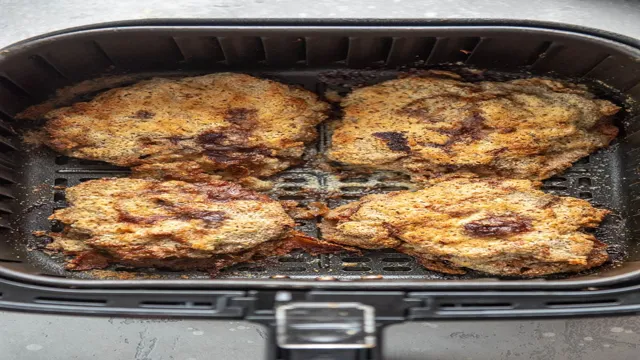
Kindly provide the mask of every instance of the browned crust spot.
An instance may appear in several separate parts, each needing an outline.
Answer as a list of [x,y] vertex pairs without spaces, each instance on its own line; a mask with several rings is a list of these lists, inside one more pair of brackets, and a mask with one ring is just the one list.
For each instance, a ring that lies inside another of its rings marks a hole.
[[408,141],[406,137],[403,133],[397,132],[379,132],[371,134],[375,137],[385,141],[388,148],[393,151],[410,152],[411,148],[408,145]]
[[258,112],[257,109],[237,108],[232,108],[227,111],[224,119],[228,122],[233,124],[241,128],[250,128],[254,127]]
[[469,222],[464,225],[464,229],[469,235],[477,237],[487,237],[506,236],[530,231],[532,229],[531,224],[531,219],[517,215],[515,216],[493,216]]
[[155,115],[155,113],[151,111],[145,110],[139,110],[132,116],[133,118],[142,119],[150,119],[154,117]]

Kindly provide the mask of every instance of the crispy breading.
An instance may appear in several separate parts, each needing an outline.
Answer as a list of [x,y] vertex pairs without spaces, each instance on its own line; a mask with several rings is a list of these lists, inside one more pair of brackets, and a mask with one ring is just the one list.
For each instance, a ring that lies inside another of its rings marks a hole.
[[300,162],[306,144],[317,137],[315,126],[326,118],[329,105],[319,100],[316,95],[306,90],[242,74],[218,73],[202,76],[177,79],[156,78],[124,87],[109,90],[90,100],[45,113],[44,144],[66,155],[85,159],[105,161],[120,166],[132,167],[136,176],[200,181],[209,179],[211,174],[235,178],[269,176]]
[[[178,269],[195,268],[217,269],[241,261],[249,260],[256,253],[265,256],[285,253],[295,248],[326,248],[325,244],[314,239],[306,239],[292,230],[295,224],[278,202],[266,196],[224,181],[193,184],[180,181],[164,181],[123,178],[109,178],[88,181],[67,189],[66,194],[70,206],[56,211],[49,219],[61,221],[65,225],[64,232],[48,234],[55,240],[48,248],[76,256],[69,264],[69,268],[79,270],[103,267],[112,262],[134,266],[153,266]],[[335,250],[337,246],[327,245]],[[275,253],[269,254],[270,248]]]
[[609,211],[595,208],[584,200],[547,194],[539,190],[539,183],[527,180],[512,180],[491,178],[475,179],[449,179],[416,192],[404,191],[365,196],[361,200],[333,209],[325,218],[321,226],[324,240],[367,249],[393,248],[418,258],[424,266],[432,270],[455,274],[465,273],[466,268],[491,274],[510,276],[538,276],[563,272],[574,272],[601,265],[608,259],[606,246],[584,229],[597,227]]
[[572,163],[599,148],[605,147],[616,137],[618,130],[612,123],[611,118],[620,108],[609,101],[597,99],[583,86],[539,78],[522,79],[503,82],[463,82],[450,73],[438,72],[420,77],[416,76],[393,80],[355,90],[341,102],[345,115],[334,127],[328,159],[357,167],[406,171],[420,177],[437,177],[447,173],[496,176],[537,180],[545,179],[570,167]]

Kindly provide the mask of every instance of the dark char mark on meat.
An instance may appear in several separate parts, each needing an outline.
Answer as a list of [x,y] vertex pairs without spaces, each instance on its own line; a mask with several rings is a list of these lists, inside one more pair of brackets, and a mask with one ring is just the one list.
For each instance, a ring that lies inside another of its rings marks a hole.
[[263,146],[257,147],[253,147],[240,144],[238,141],[242,139],[242,134],[243,130],[236,130],[235,135],[240,135],[235,141],[225,134],[217,132],[205,132],[201,134],[196,138],[196,142],[200,144],[204,149],[204,155],[219,164],[223,164],[226,166],[234,166],[238,165],[249,166],[253,163],[258,163],[262,158],[272,156],[272,151]]
[[155,115],[155,113],[147,110],[139,110],[132,116],[133,118],[142,119],[150,119],[154,117]]
[[193,219],[202,220],[209,226],[213,225],[215,226],[219,226],[221,222],[227,218],[226,215],[223,211],[206,211],[190,210],[180,213],[179,214],[181,220],[191,220]]
[[406,136],[399,132],[378,132],[371,134],[375,137],[385,141],[387,146],[390,150],[395,151],[410,152],[411,148],[408,146],[408,142]]
[[233,124],[238,125],[241,127],[247,126],[251,126],[255,125],[255,121],[257,113],[257,109],[237,108],[231,108],[226,112],[225,121],[229,122]]
[[484,135],[484,122],[485,120],[483,116],[476,112],[475,111],[472,115],[464,119],[461,123],[460,128],[452,130],[440,130],[439,132],[449,135],[450,137],[447,141],[444,146],[448,146],[454,143],[459,142],[467,138],[474,140],[480,140]]
[[481,237],[504,236],[526,232],[531,230],[531,220],[527,218],[519,216],[491,216],[486,218],[472,221],[464,225],[465,230],[470,236]]
[[[428,142],[422,142],[421,145],[428,146],[441,149],[446,152],[451,152],[451,146],[456,143],[464,141],[468,139],[475,140],[479,140],[486,136],[486,132],[487,130],[484,125],[485,118],[477,112],[473,112],[473,114],[462,121],[460,127],[456,129],[440,129],[434,131],[450,136],[444,144],[440,144]],[[498,154],[507,150],[509,150],[506,148],[499,150]]]
[[226,135],[222,133],[216,132],[202,132],[204,133],[198,135],[196,139],[196,142],[202,145],[206,148],[208,144],[209,145],[220,145],[220,142],[226,139]]

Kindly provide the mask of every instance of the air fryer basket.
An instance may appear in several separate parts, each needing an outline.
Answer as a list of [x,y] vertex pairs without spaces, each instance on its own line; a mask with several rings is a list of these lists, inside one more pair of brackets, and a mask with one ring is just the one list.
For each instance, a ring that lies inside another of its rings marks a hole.
[[[640,66],[638,49],[615,41],[578,33],[535,28],[463,26],[457,27],[358,27],[289,27],[267,26],[152,27],[132,26],[72,32],[23,42],[0,52],[0,228],[0,274],[32,283],[85,286],[112,286],[118,281],[103,278],[118,273],[66,272],[61,261],[41,252],[42,240],[33,236],[33,231],[57,228],[46,219],[54,210],[65,206],[64,188],[86,180],[108,176],[125,176],[128,170],[101,163],[69,158],[45,149],[26,149],[12,128],[23,126],[11,118],[27,106],[46,100],[57,89],[101,76],[110,76],[111,82],[100,81],[86,84],[74,100],[85,98],[101,89],[154,75],[171,76],[223,71],[240,71],[301,86],[322,95],[329,89],[344,94],[354,86],[371,84],[394,77],[398,72],[449,64],[494,70],[499,78],[505,73],[547,75],[587,82],[602,96],[612,99],[627,109],[618,119],[623,133],[611,147],[581,160],[566,172],[545,182],[545,189],[552,193],[585,198],[595,205],[613,210],[596,235],[609,244],[613,263],[598,270],[572,276],[552,277],[544,280],[488,279],[472,273],[463,277],[444,276],[421,268],[410,257],[393,252],[369,252],[359,256],[324,255],[317,257],[299,254],[264,263],[240,265],[223,273],[218,279],[209,279],[207,274],[139,271],[143,279],[120,280],[123,286],[184,286],[204,283],[225,286],[234,282],[226,279],[241,278],[246,286],[343,286],[370,288],[374,279],[377,287],[401,287],[437,288],[443,286],[496,288],[518,286],[566,288],[609,285],[640,278],[640,223],[636,215],[640,199],[640,181],[637,173],[640,135],[633,99],[640,99]],[[332,206],[354,200],[366,193],[390,191],[411,187],[406,178],[387,173],[341,177],[304,167],[289,170],[275,177],[274,197],[308,202],[327,189],[336,190],[341,194],[329,201]],[[312,235],[318,235],[316,219],[300,221],[300,229]],[[312,147],[322,153],[329,137],[325,126],[320,126],[320,140]],[[341,285],[341,280],[355,281]]]

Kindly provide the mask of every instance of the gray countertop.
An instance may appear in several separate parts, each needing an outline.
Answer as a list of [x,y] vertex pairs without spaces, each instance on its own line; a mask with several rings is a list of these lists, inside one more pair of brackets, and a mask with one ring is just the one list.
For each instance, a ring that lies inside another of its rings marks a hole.
[[291,19],[410,19],[431,20],[444,18],[457,20],[472,19],[506,19],[543,21],[598,28],[636,38],[640,37],[640,7],[635,0],[526,0],[472,0],[326,0],[320,1],[298,0],[232,0],[132,1],[68,0],[64,1],[46,0],[0,0],[0,48],[26,38],[68,28],[107,22],[147,19],[233,19],[241,18]]
[[[251,323],[234,321],[184,320],[164,320],[78,317],[51,315],[34,315],[0,312],[0,358],[10,360],[130,359],[141,360],[190,360],[263,359],[267,341],[264,328]],[[640,341],[640,322],[637,317],[529,321],[466,321],[410,323],[389,328],[385,338],[385,360],[496,360],[500,359],[545,360],[637,360]]]
[[[98,23],[142,19],[235,19],[239,18],[394,19],[507,19],[555,22],[602,29],[640,39],[640,6],[637,1],[555,0],[504,1],[474,0],[382,0],[372,1],[244,0],[191,1],[0,0],[0,48],[21,40],[53,31]],[[199,359],[262,358],[266,344],[265,331],[258,326],[243,322],[196,320],[155,320],[99,318],[0,312],[0,358],[20,360],[43,359],[49,360],[86,359]],[[609,357],[617,360],[638,359],[637,349],[640,342],[640,317],[611,317],[607,318],[528,321],[481,321],[414,323],[395,326],[388,330],[385,346],[385,359],[566,359],[597,360]]]

